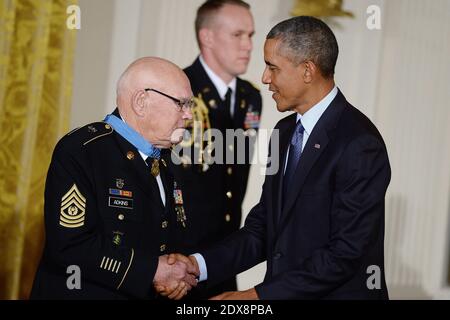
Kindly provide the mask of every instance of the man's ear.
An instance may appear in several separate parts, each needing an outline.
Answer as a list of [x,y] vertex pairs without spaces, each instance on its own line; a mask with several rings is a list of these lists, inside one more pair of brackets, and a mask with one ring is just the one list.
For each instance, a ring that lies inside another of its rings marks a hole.
[[304,69],[303,78],[305,83],[311,83],[312,81],[315,77],[318,71],[317,67],[313,62],[308,60],[304,62]]
[[201,46],[209,48],[212,46],[213,41],[213,37],[212,30],[205,28],[203,28],[199,30],[199,39]]
[[132,96],[132,108],[135,113],[140,117],[144,116],[145,114],[145,100],[147,96],[147,92],[144,90],[137,90]]

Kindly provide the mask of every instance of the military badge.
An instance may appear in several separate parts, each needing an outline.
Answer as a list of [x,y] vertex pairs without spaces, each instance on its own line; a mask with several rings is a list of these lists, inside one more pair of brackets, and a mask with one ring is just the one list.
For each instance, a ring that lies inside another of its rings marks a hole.
[[175,210],[177,217],[177,222],[181,223],[183,227],[186,227],[185,221],[187,220],[183,205],[183,201],[182,192],[178,185],[176,181],[174,181],[174,188],[173,192],[174,196]]
[[259,128],[260,118],[260,113],[257,111],[253,111],[251,106],[250,105],[249,109],[246,114],[244,122],[244,128],[247,129],[255,129]]
[[117,188],[122,189],[124,186],[124,179],[116,179],[116,184]]
[[133,200],[131,199],[117,197],[113,197],[111,195],[108,199],[108,205],[109,207],[113,207],[127,209],[133,209]]
[[67,228],[74,228],[83,226],[84,224],[86,208],[86,199],[77,188],[75,183],[66,194],[62,197],[61,202],[61,206],[59,224]]
[[176,189],[175,191],[174,189],[174,196],[175,204],[181,204],[181,205],[183,204],[182,193],[180,189]]
[[113,243],[118,246],[120,246],[122,242],[122,236],[125,234],[119,231],[113,231]]
[[155,178],[160,174],[159,161],[157,159],[153,159],[151,166],[151,173]]
[[109,190],[109,194],[112,195],[114,195],[128,197],[132,198],[132,191],[123,190],[110,188]]

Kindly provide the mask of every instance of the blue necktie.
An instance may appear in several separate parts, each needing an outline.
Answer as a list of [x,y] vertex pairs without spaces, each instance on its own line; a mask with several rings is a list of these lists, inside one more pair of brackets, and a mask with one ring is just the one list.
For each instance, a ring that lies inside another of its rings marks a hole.
[[289,150],[288,160],[283,180],[283,196],[286,196],[288,190],[293,178],[296,169],[302,152],[303,136],[304,132],[304,128],[302,125],[301,120],[298,120],[296,125],[295,130],[292,136],[290,145]]

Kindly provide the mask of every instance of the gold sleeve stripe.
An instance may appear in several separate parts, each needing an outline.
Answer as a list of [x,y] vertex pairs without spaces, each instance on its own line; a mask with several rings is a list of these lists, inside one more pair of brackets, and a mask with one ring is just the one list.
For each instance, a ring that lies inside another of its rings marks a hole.
[[118,266],[117,264],[117,269],[115,271],[116,275],[117,274],[120,268],[121,262],[119,262]]
[[103,264],[105,260],[106,257],[104,256],[101,263],[100,268],[103,268]]
[[74,228],[79,227],[84,225],[84,221],[80,223],[76,224],[68,224],[61,221],[59,223],[60,225],[65,227],[68,228]]
[[[73,195],[69,194],[67,194],[62,198],[64,199],[61,204],[61,207],[63,207],[73,199],[74,199],[79,203],[77,204],[84,205],[86,202],[86,200],[81,193],[80,193],[73,192]],[[78,189],[76,190],[79,192]],[[71,196],[73,197],[70,197]]]
[[82,222],[84,221],[84,214],[80,216],[75,217],[75,219],[72,217],[68,217],[67,215],[63,214],[60,215],[59,220],[66,223],[71,224]]
[[115,260],[113,266],[112,265],[112,270],[110,271],[114,272],[115,269],[117,264],[117,260]]
[[66,194],[62,197],[64,203],[68,198],[70,199],[69,195],[70,196],[72,196],[72,194],[77,197],[77,198],[80,202],[85,203],[86,201],[86,199],[81,193],[78,189],[76,185],[75,183]]
[[134,256],[134,250],[135,249],[131,248],[131,255],[129,264],[126,270],[122,279],[117,288],[117,290],[120,288],[131,266]]
[[111,259],[109,262],[109,264],[107,268],[108,271],[112,270],[111,269],[112,264],[114,260],[115,259]]

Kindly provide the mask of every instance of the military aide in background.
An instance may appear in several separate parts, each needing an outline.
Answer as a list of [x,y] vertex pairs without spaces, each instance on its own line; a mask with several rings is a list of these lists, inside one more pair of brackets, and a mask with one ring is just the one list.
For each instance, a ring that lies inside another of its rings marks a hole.
[[183,197],[179,187],[168,170],[167,164],[170,160],[170,152],[168,148],[182,139],[185,120],[191,119],[192,93],[188,79],[181,69],[166,60],[148,57],[140,59],[131,64],[120,78],[117,88],[117,109],[102,122],[93,123],[73,131],[61,139],[55,148],[47,177],[45,193],[45,219],[46,241],[43,256],[36,275],[31,295],[31,299],[106,299],[153,298],[157,296],[153,286],[160,285],[175,289],[171,297],[178,299],[184,296],[197,282],[190,266],[184,263],[167,264],[167,253],[180,248],[188,219],[183,209]]
[[[246,72],[252,49],[252,37],[254,33],[254,25],[249,5],[240,0],[213,0],[205,2],[198,10],[195,25],[196,34],[201,54],[185,71],[190,81],[196,102],[193,112],[193,121],[190,126],[191,140],[181,142],[186,147],[191,147],[191,154],[182,156],[183,164],[175,169],[175,174],[182,187],[185,203],[185,209],[189,216],[190,235],[187,243],[193,248],[202,247],[222,239],[240,227],[242,202],[246,191],[251,159],[250,150],[256,137],[261,113],[261,96],[258,89],[238,76]],[[206,298],[226,290],[236,290],[236,282],[234,277],[212,288],[196,288],[189,296],[196,298]],[[211,128],[221,132],[223,139],[223,150],[216,149],[221,145],[216,145],[214,150]],[[233,129],[237,141],[245,139],[245,147],[239,150],[233,139],[226,141],[226,129]],[[227,152],[230,160],[227,164],[207,163],[211,150],[216,160],[221,159],[225,162]]]

